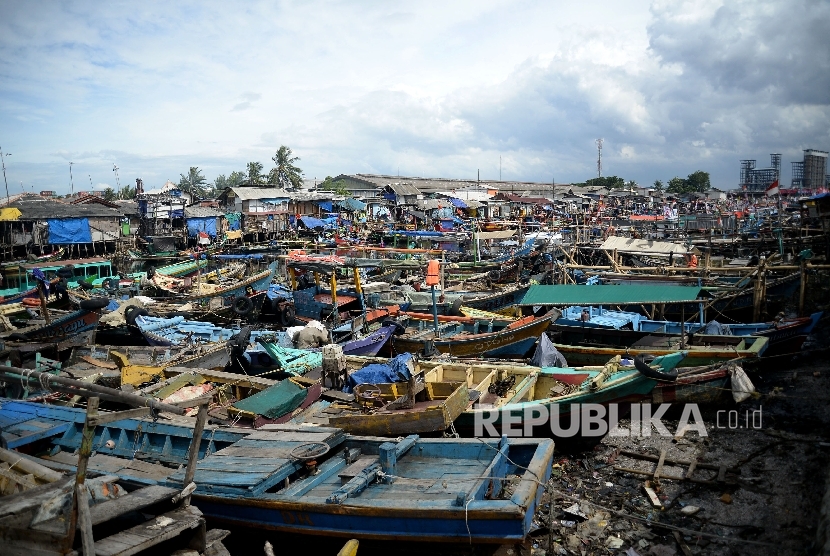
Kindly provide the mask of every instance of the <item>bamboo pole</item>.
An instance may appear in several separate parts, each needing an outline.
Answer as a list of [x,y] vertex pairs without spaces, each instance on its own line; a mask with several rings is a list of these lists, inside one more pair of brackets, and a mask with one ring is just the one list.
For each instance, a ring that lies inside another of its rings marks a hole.
[[807,283],[806,264],[806,260],[801,260],[800,267],[800,289],[799,296],[798,313],[799,317],[804,316],[804,310],[806,287]]

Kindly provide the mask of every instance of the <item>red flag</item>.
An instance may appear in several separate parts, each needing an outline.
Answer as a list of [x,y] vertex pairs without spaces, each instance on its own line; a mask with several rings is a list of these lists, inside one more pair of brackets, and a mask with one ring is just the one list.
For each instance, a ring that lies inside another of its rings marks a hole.
[[776,178],[776,180],[770,184],[767,188],[765,192],[767,196],[775,195],[779,193],[779,182]]

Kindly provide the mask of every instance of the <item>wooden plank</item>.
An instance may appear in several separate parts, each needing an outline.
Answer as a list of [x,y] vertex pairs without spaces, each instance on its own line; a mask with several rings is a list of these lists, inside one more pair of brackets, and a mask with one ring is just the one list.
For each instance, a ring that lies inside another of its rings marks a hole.
[[92,528],[92,523],[90,517],[90,512],[87,495],[88,491],[84,484],[77,484],[75,490],[75,495],[77,503],[78,518],[77,525],[81,532],[83,552],[86,556],[94,554],[94,540]]
[[213,457],[231,456],[257,458],[288,459],[291,451],[295,446],[280,448],[263,448],[236,446],[230,446],[213,454]]
[[[204,519],[191,512],[189,506],[169,512],[150,521],[104,539],[97,542],[95,548],[95,556],[129,556],[177,536],[186,530],[198,527]],[[165,525],[161,525],[168,518],[174,521]]]
[[95,505],[90,508],[90,518],[93,525],[97,525],[105,522],[117,516],[122,515],[131,511],[139,510],[162,501],[170,499],[178,493],[178,489],[155,485],[139,489],[119,498],[105,501]]
[[247,436],[244,440],[253,441],[270,441],[293,442],[307,443],[308,442],[324,442],[332,437],[332,433],[326,432],[311,432],[289,431],[264,431],[259,430]]
[[347,482],[356,476],[367,467],[373,463],[377,462],[380,458],[377,456],[366,455],[368,456],[362,456],[353,463],[341,471],[338,475],[344,483]]
[[667,452],[666,449],[662,449],[659,458],[658,462],[653,475],[654,480],[658,480],[660,478],[662,471]]
[[690,479],[696,468],[698,463],[698,459],[697,458],[693,458],[684,476],[685,479]]
[[91,423],[97,426],[125,419],[129,419],[145,417],[150,414],[151,410],[148,406],[142,408],[138,408],[116,412],[98,414],[95,418],[91,420]]
[[[11,438],[7,439],[6,446],[7,449],[13,449],[33,442],[41,439],[59,435],[65,432],[74,423],[64,423],[57,424],[51,423],[51,428],[35,428],[26,435],[19,435],[18,438]],[[19,434],[13,431],[5,431],[1,434],[6,438],[6,433]],[[26,423],[33,423],[31,420]]]

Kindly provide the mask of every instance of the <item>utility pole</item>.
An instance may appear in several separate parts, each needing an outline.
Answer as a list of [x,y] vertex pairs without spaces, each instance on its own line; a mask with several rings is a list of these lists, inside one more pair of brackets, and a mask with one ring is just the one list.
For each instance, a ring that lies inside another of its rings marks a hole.
[[74,183],[72,173],[72,167],[74,163],[70,161],[69,164],[70,177],[71,189],[71,196],[74,196]]
[[114,164],[113,167],[113,171],[115,174],[116,181],[116,185],[118,197],[120,200],[120,197],[121,191],[119,178],[118,173],[119,168]]
[[[7,195],[7,208],[10,203],[10,199],[7,180],[6,177],[6,172],[3,153],[0,146],[0,162],[2,162],[2,166],[5,186]],[[5,153],[5,156],[11,156],[11,153]]]
[[499,161],[500,165],[499,166],[499,181],[502,181],[502,157],[500,154]]

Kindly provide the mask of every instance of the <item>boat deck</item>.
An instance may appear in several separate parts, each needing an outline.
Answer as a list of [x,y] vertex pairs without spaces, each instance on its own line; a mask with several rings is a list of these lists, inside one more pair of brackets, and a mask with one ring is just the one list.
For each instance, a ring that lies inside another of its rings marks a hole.
[[[229,446],[210,455],[197,463],[194,480],[201,492],[215,494],[248,495],[259,495],[283,481],[303,467],[302,462],[292,456],[291,452],[299,446],[309,443],[326,443],[331,449],[344,442],[344,433],[338,429],[320,428],[314,432],[283,430],[258,430]],[[174,484],[182,484],[186,470],[182,469],[169,478],[169,483]]]

